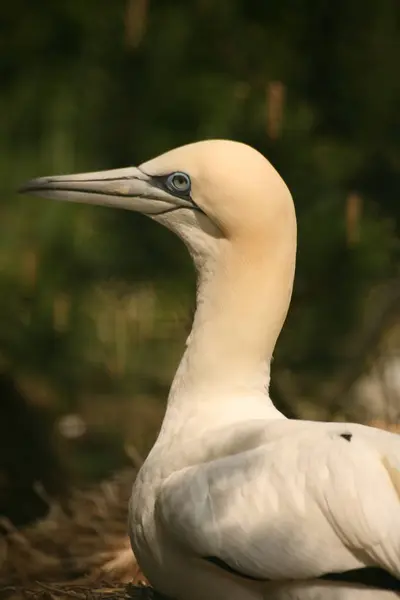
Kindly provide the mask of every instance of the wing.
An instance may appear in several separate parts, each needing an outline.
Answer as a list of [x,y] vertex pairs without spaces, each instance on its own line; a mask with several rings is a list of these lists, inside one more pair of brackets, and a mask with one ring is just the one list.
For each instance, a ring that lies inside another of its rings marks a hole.
[[260,579],[302,579],[357,569],[366,565],[380,567],[400,578],[400,440],[398,436],[354,425],[307,423],[298,431],[290,425],[288,434],[251,450],[183,469],[171,475],[163,484],[156,502],[156,515],[167,532],[179,545],[199,557],[221,561],[244,576]]

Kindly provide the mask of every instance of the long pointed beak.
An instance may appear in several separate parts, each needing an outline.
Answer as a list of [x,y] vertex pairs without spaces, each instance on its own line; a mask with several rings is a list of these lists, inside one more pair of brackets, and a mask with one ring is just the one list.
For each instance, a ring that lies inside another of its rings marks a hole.
[[152,178],[137,167],[130,167],[123,169],[114,169],[110,171],[100,171],[92,173],[81,173],[74,175],[63,175],[52,177],[41,177],[29,181],[19,188],[18,192],[59,200],[89,204],[97,204],[132,210],[151,215],[170,205],[171,199],[170,195],[155,185]]
[[74,202],[105,205],[142,211],[143,203],[135,207],[135,199],[154,197],[154,187],[151,183],[151,178],[138,168],[134,167],[127,168],[96,172],[57,176],[43,177],[31,180],[24,184],[18,191],[22,193],[27,193],[43,197]]

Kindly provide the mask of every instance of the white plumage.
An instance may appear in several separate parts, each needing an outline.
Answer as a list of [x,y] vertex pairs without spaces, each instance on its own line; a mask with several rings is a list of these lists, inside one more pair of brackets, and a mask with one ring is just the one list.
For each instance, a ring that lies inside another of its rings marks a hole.
[[186,243],[198,271],[197,311],[184,355],[171,388],[165,417],[159,436],[134,485],[130,509],[130,532],[133,549],[143,570],[157,590],[180,600],[387,600],[398,597],[400,590],[400,445],[399,436],[361,425],[287,420],[273,405],[268,394],[271,356],[288,308],[293,282],[296,247],[296,221],[291,195],[279,175],[258,152],[242,144],[226,141],[206,141],[176,149],[134,169],[33,180],[24,190],[57,198],[117,206],[145,213],[174,231]]

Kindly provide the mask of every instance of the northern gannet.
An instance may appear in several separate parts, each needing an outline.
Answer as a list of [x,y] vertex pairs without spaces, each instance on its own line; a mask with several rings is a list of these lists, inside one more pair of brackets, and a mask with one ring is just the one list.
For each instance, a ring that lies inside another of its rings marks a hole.
[[169,394],[165,417],[157,440],[136,479],[131,497],[129,526],[132,548],[146,576],[158,592],[179,600],[349,600],[397,599],[400,585],[400,440],[396,434],[357,424],[288,420],[274,406],[268,392],[272,354],[289,306],[295,270],[296,242],[296,217],[291,194],[278,173],[260,153],[244,144],[225,140],[208,140],[177,148],[137,167],[92,173],[40,178],[28,182],[21,190],[50,198],[111,206],[141,212],[175,232],[187,246],[198,272],[197,308],[191,333]]

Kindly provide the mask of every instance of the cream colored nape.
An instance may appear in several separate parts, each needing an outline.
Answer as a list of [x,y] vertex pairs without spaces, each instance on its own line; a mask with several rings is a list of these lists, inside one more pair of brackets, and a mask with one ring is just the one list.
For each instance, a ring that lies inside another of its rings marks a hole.
[[[144,163],[140,166],[147,174],[156,175],[178,171],[182,171],[190,175],[192,183],[192,197],[196,203],[220,229],[227,238],[241,237],[245,235],[265,235],[267,226],[271,236],[279,225],[291,228],[294,214],[292,198],[286,184],[265,157],[253,148],[243,143],[226,140],[207,140],[182,146]],[[290,219],[287,223],[282,222],[285,218]]]

